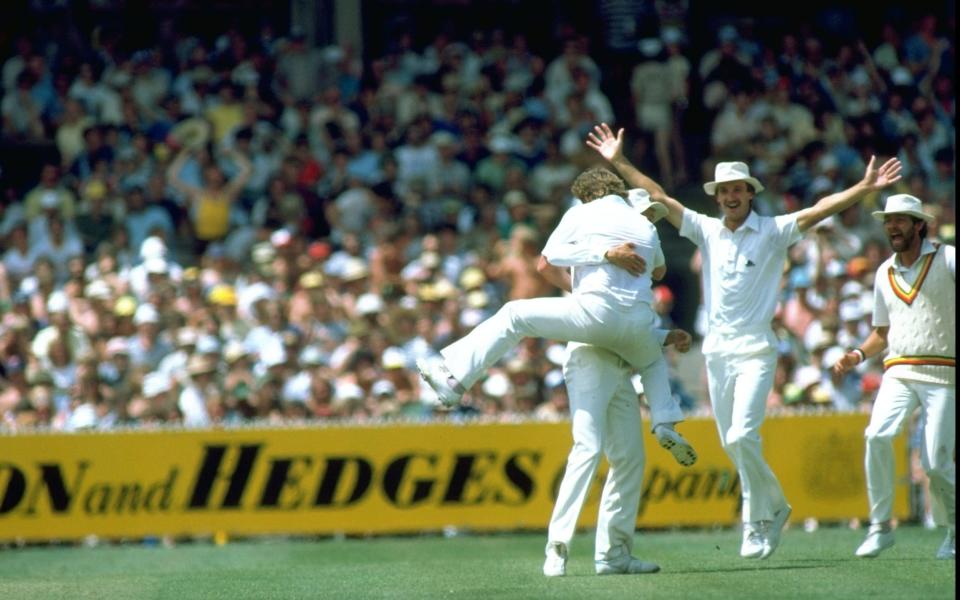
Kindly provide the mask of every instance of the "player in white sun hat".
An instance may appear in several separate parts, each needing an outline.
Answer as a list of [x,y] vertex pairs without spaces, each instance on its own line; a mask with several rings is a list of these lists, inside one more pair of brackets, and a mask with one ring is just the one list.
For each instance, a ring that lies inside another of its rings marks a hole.
[[922,411],[923,433],[920,460],[929,479],[935,523],[947,527],[947,536],[935,557],[941,559],[955,559],[955,432],[956,427],[955,372],[955,246],[933,243],[926,239],[928,225],[934,218],[923,211],[921,201],[912,195],[898,194],[888,197],[883,211],[874,211],[873,216],[883,221],[885,231],[894,254],[879,266],[874,281],[873,331],[859,347],[845,354],[833,367],[837,374],[845,373],[866,359],[885,352],[884,372],[866,432],[866,451],[865,464],[871,524],[866,537],[855,553],[858,557],[875,557],[895,543],[891,522],[894,491],[894,464],[893,441],[917,407]]
[[700,249],[703,259],[703,286],[709,327],[702,348],[706,361],[709,394],[722,446],[738,470],[742,491],[744,533],[740,553],[743,558],[767,558],[776,550],[791,510],[777,479],[763,457],[759,431],[765,416],[766,400],[772,389],[777,357],[777,339],[771,327],[788,247],[800,240],[802,233],[826,218],[858,202],[862,197],[899,181],[901,164],[894,157],[878,168],[872,156],[861,181],[850,188],[820,199],[815,205],[787,215],[763,218],[753,211],[752,198],[764,188],[743,162],[722,162],[717,165],[714,180],[703,184],[704,192],[715,197],[722,217],[712,217],[692,211],[667,194],[658,183],[638,170],[623,154],[623,129],[615,133],[603,122],[588,135],[587,145],[604,157],[631,186],[642,187],[668,208],[667,220]]

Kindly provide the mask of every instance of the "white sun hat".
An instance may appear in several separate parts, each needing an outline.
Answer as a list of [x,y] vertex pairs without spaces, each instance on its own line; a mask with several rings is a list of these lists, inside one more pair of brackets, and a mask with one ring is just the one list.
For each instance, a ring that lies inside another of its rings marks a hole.
[[928,221],[932,221],[934,217],[926,213],[922,209],[922,202],[917,198],[908,194],[895,194],[887,198],[884,210],[871,212],[876,219],[883,221],[886,215],[893,214],[905,214]]
[[751,185],[756,193],[765,190],[764,186],[755,178],[750,175],[749,167],[743,162],[736,161],[734,162],[722,162],[718,163],[715,169],[715,180],[704,184],[703,188],[708,195],[715,195],[717,184],[726,182],[737,181],[744,181]]
[[669,211],[665,205],[659,202],[652,201],[649,192],[642,188],[633,188],[628,191],[628,199],[631,205],[637,210],[642,213],[651,208],[653,212],[649,219],[653,223],[655,223],[667,215]]

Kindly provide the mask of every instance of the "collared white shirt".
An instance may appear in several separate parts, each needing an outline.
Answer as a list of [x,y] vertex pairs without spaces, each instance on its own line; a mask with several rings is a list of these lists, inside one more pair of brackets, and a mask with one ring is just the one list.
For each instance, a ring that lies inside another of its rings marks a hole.
[[[562,267],[576,267],[571,277],[574,294],[593,293],[601,294],[622,306],[632,306],[639,302],[653,304],[651,271],[664,263],[659,237],[655,226],[620,196],[608,195],[588,203],[577,205],[568,210],[548,240],[542,254],[551,265]],[[644,274],[636,276],[606,261],[603,256],[606,250],[628,241],[635,245],[634,249],[644,260],[648,266]]]
[[[900,261],[899,253],[896,253],[882,263],[878,270],[874,281],[883,281],[888,268],[892,266],[902,279],[912,285],[919,277],[925,255],[935,253],[937,249],[928,239],[922,241],[920,254],[914,262],[908,267],[904,266]],[[889,312],[881,290],[881,286],[874,285],[874,307],[871,324],[875,327],[886,327],[890,325]],[[944,244],[943,247],[946,264],[950,272],[955,275],[955,246]]]
[[691,240],[700,248],[702,255],[705,306],[708,317],[708,332],[715,331],[728,333],[758,331],[769,328],[774,314],[788,247],[801,239],[801,234],[794,214],[771,217],[762,217],[751,211],[746,221],[735,231],[730,231],[719,218],[709,217],[685,208],[679,235]]

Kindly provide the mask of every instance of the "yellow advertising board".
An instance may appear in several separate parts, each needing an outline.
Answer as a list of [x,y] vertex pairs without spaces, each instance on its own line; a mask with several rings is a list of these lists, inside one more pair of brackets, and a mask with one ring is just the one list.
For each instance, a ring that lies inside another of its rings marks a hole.
[[[478,531],[545,528],[571,443],[569,422],[553,423],[473,424],[452,423],[169,431],[148,431],[0,436],[0,540],[20,539],[39,540],[78,538],[90,534],[108,537],[225,532],[232,534],[353,534],[413,532],[451,527]],[[763,429],[765,452],[794,508],[794,518],[842,519],[867,514],[863,465],[865,415],[769,418]],[[720,446],[712,419],[693,419],[679,426],[700,452],[697,465],[683,469],[645,432],[648,462],[638,525],[647,527],[728,524],[738,522],[740,481]],[[897,441],[895,513],[901,517],[908,515],[907,456],[903,435]],[[586,528],[595,524],[599,487],[594,486],[579,523]]]

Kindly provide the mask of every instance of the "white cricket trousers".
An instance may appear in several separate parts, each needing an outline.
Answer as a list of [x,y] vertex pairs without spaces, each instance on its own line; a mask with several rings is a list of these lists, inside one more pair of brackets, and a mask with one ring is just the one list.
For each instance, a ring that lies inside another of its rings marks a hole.
[[[655,313],[646,302],[627,307],[613,305],[597,294],[588,293],[552,298],[540,298],[508,302],[493,316],[476,326],[470,333],[441,351],[446,368],[467,390],[494,364],[525,337],[537,337],[552,340],[590,344],[613,351],[639,372],[663,357],[660,343],[655,334]],[[673,403],[668,386],[665,397],[653,392],[647,394],[652,411],[655,402]]]
[[[554,543],[562,543],[569,548],[584,503],[603,454],[607,457],[609,469],[601,497],[596,529],[595,560],[610,560],[631,553],[640,499],[645,458],[638,398],[630,379],[632,370],[620,357],[605,349],[571,342],[568,346],[568,357],[563,368],[570,404],[573,442],[548,529],[548,549]],[[645,390],[669,389],[667,363],[663,358],[641,372]],[[681,420],[666,415],[663,420]]]
[[772,389],[777,356],[775,347],[772,343],[773,333],[767,328],[765,332],[721,335],[710,332],[704,344],[704,350],[711,403],[722,447],[736,467],[740,480],[742,499],[742,519],[744,523],[772,519],[775,513],[786,505],[786,501],[781,486],[764,459],[759,431],[765,417],[766,401]]
[[940,526],[955,526],[955,421],[956,411],[955,388],[951,385],[926,383],[884,376],[875,400],[869,425],[865,431],[866,445],[865,463],[871,523],[882,523],[891,519],[894,495],[894,467],[893,440],[903,429],[908,418],[916,407],[920,406],[924,423],[921,452],[922,465],[929,478],[934,520]]

